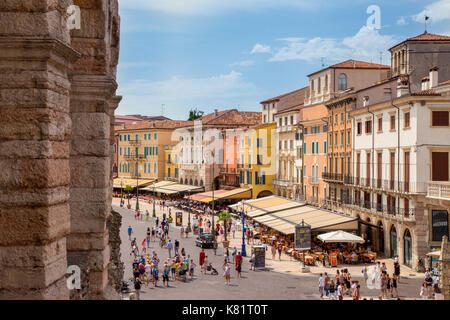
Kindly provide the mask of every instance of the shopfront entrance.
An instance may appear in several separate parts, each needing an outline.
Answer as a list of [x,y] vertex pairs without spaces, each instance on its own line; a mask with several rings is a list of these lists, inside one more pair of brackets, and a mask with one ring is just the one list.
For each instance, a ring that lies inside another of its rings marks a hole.
[[378,224],[378,231],[377,229],[378,237],[378,252],[382,252],[383,253],[385,248],[384,243],[384,230],[382,222],[380,221]]
[[411,267],[412,259],[412,240],[411,235],[408,229],[406,229],[404,236],[404,264],[410,267]]
[[397,254],[397,234],[396,230],[394,226],[392,226],[390,232],[390,255],[392,258],[396,256]]

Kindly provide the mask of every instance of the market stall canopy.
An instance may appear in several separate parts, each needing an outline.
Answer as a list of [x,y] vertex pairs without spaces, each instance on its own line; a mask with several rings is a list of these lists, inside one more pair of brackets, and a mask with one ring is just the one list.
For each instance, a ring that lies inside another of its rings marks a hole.
[[427,253],[426,255],[429,256],[434,257],[438,257],[438,259],[441,255],[441,250],[437,251],[435,251]]
[[167,186],[176,184],[176,182],[170,181],[159,181],[147,186],[141,190],[152,191],[155,189],[155,193],[156,192],[158,192],[156,189],[159,188],[165,187]]
[[295,233],[295,225],[299,225],[303,221],[311,226],[312,231],[324,231],[344,229],[347,230],[358,230],[358,219],[356,218],[307,205],[266,214],[261,216],[255,217],[254,221],[287,235]]
[[319,235],[317,238],[326,243],[334,242],[343,243],[365,243],[364,239],[356,235],[346,232],[342,230],[337,230],[339,231],[334,231]]
[[136,180],[138,179],[120,178],[115,178],[113,181],[113,188],[124,188],[128,185],[134,188],[138,185],[139,187],[143,187],[148,185],[154,182],[156,180],[154,179],[142,179]]
[[249,217],[253,217],[261,215],[268,213],[290,208],[298,207],[304,205],[305,203],[287,199],[277,196],[273,195],[267,197],[250,200],[242,201],[236,204],[228,206],[232,209],[240,212],[244,211]]
[[142,190],[150,191],[165,194],[175,194],[181,192],[201,190],[204,188],[201,186],[186,185],[175,183],[177,182],[169,181],[161,181],[156,183],[155,183],[144,188]]
[[213,202],[213,198],[215,201],[225,199],[236,199],[245,198],[243,199],[251,198],[251,188],[235,188],[237,189],[228,190],[222,189],[214,191],[214,198],[213,197],[213,192],[211,191],[197,194],[190,197],[189,199],[204,202]]

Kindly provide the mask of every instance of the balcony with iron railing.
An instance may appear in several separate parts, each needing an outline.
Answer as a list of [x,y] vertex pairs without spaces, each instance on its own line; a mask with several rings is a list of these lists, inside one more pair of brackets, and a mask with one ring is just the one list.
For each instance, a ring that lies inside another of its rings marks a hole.
[[394,218],[404,220],[411,220],[415,219],[415,215],[416,211],[415,208],[404,208],[393,206],[389,206],[382,203],[367,201],[363,199],[344,198],[342,199],[336,200],[341,203],[341,205],[358,209],[373,214],[384,217]]
[[442,200],[450,200],[450,182],[448,181],[433,181],[427,183],[427,197],[430,198]]
[[367,188],[372,189],[389,192],[402,193],[415,193],[413,194],[422,193],[427,193],[426,184],[421,182],[403,181],[383,179],[373,179],[362,177],[344,176],[344,184],[363,188]]
[[274,186],[283,187],[289,187],[293,186],[294,181],[293,177],[292,179],[275,179],[273,180],[273,184]]
[[311,185],[315,185],[319,184],[319,179],[318,177],[314,177],[310,176],[309,178],[308,176],[308,183]]
[[322,174],[322,178],[325,180],[341,182],[343,182],[343,175],[341,174],[329,172],[323,172]]
[[130,140],[129,143],[131,146],[139,146],[141,144],[140,140]]

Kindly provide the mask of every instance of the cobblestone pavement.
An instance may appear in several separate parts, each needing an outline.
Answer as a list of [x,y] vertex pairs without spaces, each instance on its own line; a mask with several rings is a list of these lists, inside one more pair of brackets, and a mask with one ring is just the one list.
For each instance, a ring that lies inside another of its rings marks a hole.
[[[337,271],[333,268],[312,267],[310,273],[301,274],[299,262],[293,261],[286,255],[282,255],[282,261],[273,260],[268,251],[266,258],[267,271],[250,271],[248,257],[244,259],[242,271],[242,279],[237,279],[233,265],[230,286],[225,285],[222,269],[224,258],[222,246],[220,244],[215,257],[212,249],[204,249],[215,268],[219,271],[219,275],[201,275],[200,268],[196,266],[194,279],[183,282],[170,280],[168,288],[162,286],[161,279],[156,288],[143,286],[141,293],[141,299],[145,300],[156,299],[190,299],[199,300],[215,299],[219,300],[232,299],[244,300],[249,299],[296,299],[308,300],[315,299],[320,299],[317,286],[319,272],[327,272],[332,276]],[[145,237],[147,227],[153,227],[155,222],[152,216],[152,206],[143,201],[139,201],[141,212],[150,211],[150,219],[135,220],[134,210],[119,207],[119,198],[113,198],[113,208],[123,216],[121,233],[122,243],[121,247],[122,259],[125,264],[125,271],[124,280],[131,279],[133,258],[130,254],[130,242],[128,238],[127,229],[130,224],[133,229],[132,237],[136,237],[139,245]],[[422,277],[402,266],[402,278],[399,287],[400,297],[410,299],[418,299]],[[180,238],[179,229],[174,222],[170,225],[169,238],[173,241],[177,238],[180,242],[180,249],[185,248],[186,254],[190,254],[197,265],[200,249],[194,244],[195,236],[191,233],[188,238]],[[162,261],[168,258],[168,249],[160,248],[158,242],[151,242],[149,252],[155,251]],[[349,268],[353,280],[358,280],[363,283],[361,275],[361,266],[340,266],[340,268]],[[361,285],[361,297],[378,299],[379,290],[371,290]],[[230,239],[230,247],[241,249],[242,231],[236,231],[235,239]],[[161,211],[159,206],[156,206],[156,214],[161,220],[163,212],[168,216],[168,210]],[[187,225],[188,213],[183,212],[183,224]],[[172,217],[175,218],[175,212],[182,211],[176,208],[171,208]],[[388,269],[392,267],[392,260],[386,259]],[[247,244],[247,255],[249,255],[251,246]],[[131,200],[132,209],[135,208],[135,200]]]

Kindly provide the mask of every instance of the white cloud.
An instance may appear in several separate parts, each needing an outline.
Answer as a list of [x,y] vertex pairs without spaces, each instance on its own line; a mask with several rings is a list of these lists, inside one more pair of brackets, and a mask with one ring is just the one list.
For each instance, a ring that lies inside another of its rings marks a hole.
[[397,22],[397,26],[398,25],[404,26],[408,24],[408,22],[407,22],[405,17],[401,17],[397,20],[396,24]]
[[259,53],[270,53],[271,51],[271,47],[269,46],[262,45],[258,43],[255,45],[250,53],[252,54]]
[[353,36],[347,37],[342,40],[331,38],[324,38],[318,37],[310,39],[289,37],[289,38],[277,39],[288,43],[280,48],[274,49],[274,54],[268,61],[277,61],[300,60],[310,61],[323,58],[327,61],[340,61],[350,59],[374,60],[379,61],[380,51],[385,53],[387,49],[399,41],[396,37],[389,35],[382,35],[375,29],[364,26]]
[[305,8],[316,7],[321,3],[325,3],[325,0],[317,0],[314,2],[307,0],[227,0],[120,0],[120,6],[124,8],[143,10],[159,11],[167,14],[182,15],[207,15],[234,9],[243,10],[265,8],[270,8],[283,6]]
[[123,99],[117,112],[119,114],[141,113],[142,114],[159,114],[162,104],[165,104],[166,108],[167,116],[180,119],[184,119],[188,112],[187,111],[189,107],[195,106],[207,111],[207,108],[235,108],[239,103],[242,107],[246,102],[257,101],[257,97],[262,94],[253,83],[244,80],[241,72],[232,71],[227,74],[202,78],[187,78],[176,76],[164,81],[136,80],[126,83],[121,83],[118,90]]
[[252,60],[243,60],[245,61],[241,61],[235,62],[230,64],[229,66],[234,67],[246,67],[254,65],[255,62]]
[[446,20],[450,20],[450,0],[440,0],[426,6],[424,10],[417,14],[412,16],[412,18],[414,21],[423,23],[425,15],[430,17],[432,22],[438,22]]

